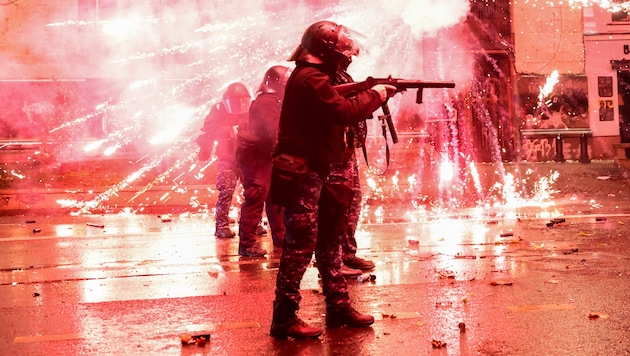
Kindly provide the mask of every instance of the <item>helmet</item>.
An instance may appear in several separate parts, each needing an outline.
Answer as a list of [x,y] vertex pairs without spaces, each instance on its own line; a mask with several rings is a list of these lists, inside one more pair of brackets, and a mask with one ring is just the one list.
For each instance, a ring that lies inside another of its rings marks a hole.
[[332,65],[337,65],[345,63],[349,64],[352,55],[358,55],[359,51],[355,45],[348,29],[331,21],[318,21],[308,27],[303,34],[300,44],[292,54],[288,61],[294,61],[299,59],[303,55],[305,50],[322,60],[325,64]]
[[243,83],[236,82],[229,85],[224,93],[222,97],[222,101],[224,106],[229,114],[241,114],[246,113],[249,109],[251,102],[251,96],[248,89]]
[[291,71],[288,67],[284,66],[276,65],[278,66],[273,66],[266,71],[264,78],[259,87],[257,92],[270,93],[278,93],[283,94],[286,83]]

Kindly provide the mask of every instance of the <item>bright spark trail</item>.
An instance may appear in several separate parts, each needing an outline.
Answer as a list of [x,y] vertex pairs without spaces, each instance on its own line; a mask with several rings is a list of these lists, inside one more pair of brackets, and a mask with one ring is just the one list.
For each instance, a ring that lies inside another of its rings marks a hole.
[[[307,5],[309,1],[278,0],[259,2],[214,2],[199,23],[190,20],[199,14],[195,7],[170,10],[165,7],[161,17],[142,6],[129,10],[130,16],[90,22],[70,20],[47,24],[54,31],[95,29],[108,55],[98,60],[101,66],[111,68],[113,73],[131,68],[136,76],[122,90],[119,96],[101,104],[92,112],[78,116],[50,130],[52,134],[72,129],[93,120],[102,119],[105,137],[85,145],[85,151],[114,155],[131,147],[147,159],[138,160],[136,171],[89,202],[59,202],[63,206],[77,207],[81,213],[103,210],[112,197],[148,173],[157,175],[140,187],[127,203],[132,204],[159,184],[165,184],[172,175],[170,193],[163,194],[154,204],[164,203],[174,193],[187,193],[182,187],[191,181],[200,181],[213,161],[203,166],[194,164],[197,147],[194,140],[210,107],[219,100],[224,88],[231,82],[241,81],[254,91],[265,71],[270,65],[283,64],[297,44],[308,24],[324,18],[338,22],[358,32],[362,51],[349,69],[355,80],[362,80],[369,76],[419,78],[427,80],[452,80],[459,87],[481,90],[473,68],[475,60],[470,53],[482,48],[478,41],[448,30],[461,24],[468,18],[479,21],[469,14],[470,1],[391,0],[385,3],[370,0],[330,1],[328,5]],[[502,165],[499,144],[493,141],[493,160],[498,166],[497,184],[485,189],[478,169],[459,140],[463,133],[456,123],[467,120],[455,104],[462,99],[456,90],[431,89],[424,92],[425,101],[421,106],[412,101],[411,95],[400,95],[390,100],[390,107],[395,114],[424,116],[427,124],[438,128],[434,133],[442,143],[434,149],[415,152],[420,157],[393,162],[385,175],[384,143],[379,140],[370,140],[370,152],[377,153],[362,170],[366,183],[364,187],[364,211],[371,208],[381,220],[385,214],[381,203],[394,199],[409,199],[414,210],[430,203],[436,210],[466,205],[487,206],[499,201],[512,204],[520,182],[511,180]],[[410,137],[402,151],[419,149],[414,140],[428,135],[412,127],[401,133]],[[495,141],[497,136],[485,107],[477,106],[472,109],[485,123]],[[368,122],[370,136],[377,139],[380,129],[377,119]],[[437,202],[425,188],[437,182]],[[402,175],[395,165],[412,168],[410,175]],[[200,207],[196,196],[191,198],[191,206]],[[498,76],[506,75],[494,63]],[[167,167],[162,167],[166,162],[175,162]],[[426,40],[439,36],[439,41]]]

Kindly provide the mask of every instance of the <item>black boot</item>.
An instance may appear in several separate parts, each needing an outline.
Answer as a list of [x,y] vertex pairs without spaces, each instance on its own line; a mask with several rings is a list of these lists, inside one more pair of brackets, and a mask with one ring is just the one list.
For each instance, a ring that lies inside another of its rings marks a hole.
[[307,324],[296,315],[297,306],[295,303],[282,301],[283,302],[274,301],[272,323],[269,335],[277,339],[286,339],[289,337],[298,339],[309,338],[315,338],[321,335],[322,331],[320,328],[312,327]]
[[361,314],[349,305],[345,305],[343,306],[327,307],[326,320],[326,325],[330,327],[337,327],[345,325],[352,327],[367,327],[374,323],[374,317],[367,314]]

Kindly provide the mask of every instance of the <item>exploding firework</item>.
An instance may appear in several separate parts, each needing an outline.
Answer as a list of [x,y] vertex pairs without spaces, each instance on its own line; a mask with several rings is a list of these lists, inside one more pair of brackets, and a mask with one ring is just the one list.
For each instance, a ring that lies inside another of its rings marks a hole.
[[[77,208],[79,213],[108,210],[113,207],[129,212],[130,205],[139,208],[162,204],[177,194],[190,196],[190,209],[209,210],[200,195],[212,195],[210,190],[190,192],[185,186],[210,184],[212,165],[199,165],[195,158],[197,148],[194,142],[205,116],[230,82],[239,81],[255,89],[267,67],[284,62],[298,42],[306,25],[323,18],[338,22],[358,32],[362,50],[349,69],[356,80],[371,76],[455,81],[458,90],[426,90],[424,103],[418,106],[409,94],[392,98],[390,104],[403,139],[388,162],[386,151],[392,143],[379,136],[381,129],[379,120],[370,120],[369,165],[363,167],[366,184],[364,196],[367,205],[383,217],[385,213],[379,202],[393,199],[410,202],[410,210],[430,205],[439,209],[509,202],[515,192],[489,184],[487,180],[499,180],[502,185],[517,184],[503,181],[507,175],[501,164],[501,150],[493,140],[493,161],[499,164],[499,174],[483,177],[473,159],[474,148],[467,136],[466,112],[472,110],[490,130],[495,125],[487,115],[488,109],[482,105],[468,106],[458,92],[476,87],[474,51],[481,50],[479,40],[471,37],[463,23],[470,17],[470,3],[465,0],[443,1],[397,0],[384,3],[365,0],[336,2],[284,0],[258,2],[211,1],[202,9],[192,6],[163,6],[157,9],[144,4],[130,7],[106,18],[64,19],[46,22],[46,31],[62,37],[61,46],[45,53],[67,61],[75,55],[68,32],[92,40],[94,56],[66,65],[117,82],[88,112],[80,112],[48,127],[49,135],[74,132],[88,123],[98,122],[98,135],[59,135],[59,145],[78,148],[70,153],[55,156],[60,165],[66,160],[81,160],[80,153],[98,158],[123,157],[133,163],[120,179],[90,199],[78,201],[60,201],[60,206]],[[141,200],[158,185],[171,186],[152,200]],[[501,75],[506,75],[487,54],[484,59]],[[486,28],[487,36],[502,37]],[[130,191],[130,196],[121,199],[123,191]],[[492,199],[491,194],[511,196]],[[497,132],[487,134],[496,141]],[[42,39],[33,39],[38,48]]]

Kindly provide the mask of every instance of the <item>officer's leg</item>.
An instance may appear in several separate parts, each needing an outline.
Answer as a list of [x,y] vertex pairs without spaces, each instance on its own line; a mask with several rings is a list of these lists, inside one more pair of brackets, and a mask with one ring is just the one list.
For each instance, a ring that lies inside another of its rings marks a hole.
[[271,184],[272,170],[271,161],[263,169],[261,166],[261,171],[264,175],[265,181],[265,193],[266,197],[265,204],[265,210],[271,231],[272,239],[274,247],[278,247],[281,248],[284,242],[285,228],[283,220],[283,214],[284,208],[278,205],[273,204],[271,196],[269,193]]
[[326,325],[333,327],[346,325],[354,327],[363,327],[371,325],[375,320],[371,315],[361,314],[351,306],[346,281],[341,272],[341,237],[347,225],[347,213],[353,193],[350,184],[350,176],[342,174],[337,176],[334,182],[330,181],[324,185],[320,199],[320,212],[318,226],[320,228],[315,252],[319,270],[322,277],[323,289],[326,299],[327,310],[326,315]]
[[341,272],[341,255],[340,250],[341,236],[347,223],[346,214],[352,192],[350,188],[346,185],[341,183],[333,183],[327,182],[323,187],[319,203],[318,230],[317,241],[315,249],[315,254],[322,281],[323,292],[326,298],[326,302],[327,306],[345,304],[349,304],[350,299],[348,295],[346,280]]
[[[219,192],[215,207],[216,233],[229,231],[229,213],[232,202],[233,196],[238,178],[234,168],[234,163],[227,161],[218,161],[217,182],[216,187]],[[231,236],[219,236],[222,237],[233,237],[234,235],[232,232]]]
[[317,225],[318,205],[322,184],[321,178],[314,172],[309,172],[299,194],[300,197],[297,204],[286,208],[284,217],[286,230],[284,246],[280,260],[280,264],[276,282],[276,288],[272,322],[270,335],[277,338],[319,336],[321,329],[308,326],[296,316],[301,298],[299,290],[301,281],[307,267],[311,260],[317,235]]
[[256,229],[261,218],[266,194],[265,179],[260,177],[260,171],[256,162],[250,162],[246,164],[241,164],[242,182],[244,190],[244,200],[241,206],[239,222],[239,254],[249,256],[261,256],[267,253],[265,250],[256,247]]
[[357,249],[357,242],[355,236],[356,231],[361,212],[362,194],[357,160],[354,154],[350,162],[350,168],[353,193],[353,197],[348,212],[348,224],[342,236],[342,258],[345,265],[354,269],[369,270],[373,269],[375,266],[374,262],[362,258],[356,257]]

